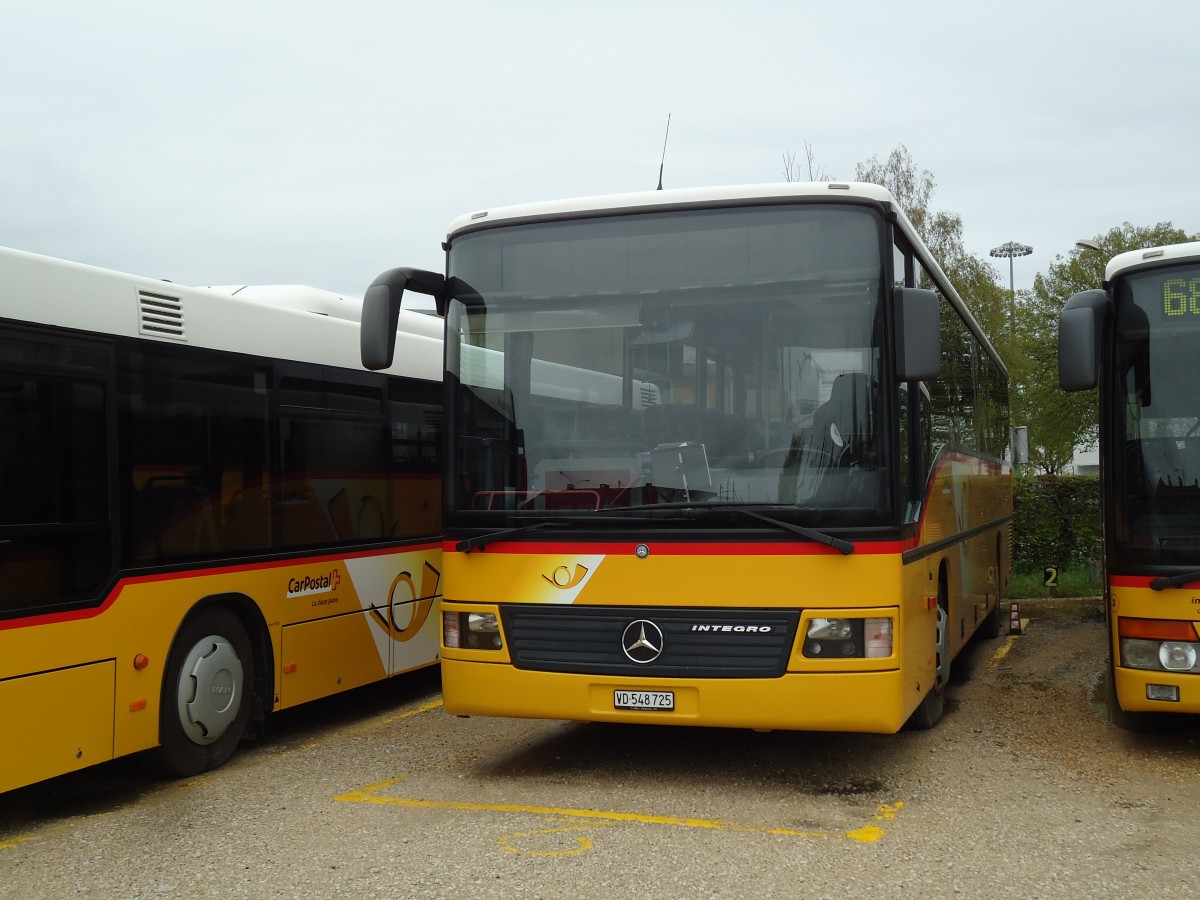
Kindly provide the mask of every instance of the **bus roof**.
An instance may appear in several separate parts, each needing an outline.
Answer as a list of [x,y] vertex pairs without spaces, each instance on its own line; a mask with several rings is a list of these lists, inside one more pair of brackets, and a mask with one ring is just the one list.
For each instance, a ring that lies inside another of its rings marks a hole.
[[452,221],[447,231],[447,240],[452,243],[455,236],[488,227],[532,221],[576,218],[591,215],[613,215],[628,212],[789,201],[793,199],[829,198],[844,201],[848,199],[881,204],[894,218],[899,230],[917,251],[932,276],[948,299],[964,316],[970,329],[979,337],[996,363],[1007,372],[1006,367],[976,319],[890,192],[880,185],[860,182],[786,182],[774,183],[647,191],[531,203],[480,211],[460,216]]
[[[0,319],[45,325],[85,333],[119,336],[356,369],[362,369],[359,342],[361,300],[311,287],[294,285],[190,287],[157,278],[133,275],[0,246]],[[387,372],[440,381],[443,322],[432,316],[402,310],[398,326],[396,362]]]
[[1106,284],[1111,283],[1115,277],[1145,267],[1157,266],[1165,262],[1182,261],[1190,259],[1200,259],[1200,241],[1190,242],[1124,252],[1113,257],[1106,266],[1104,280]]
[[893,197],[885,188],[874,184],[838,182],[790,182],[785,183],[745,185],[646,191],[522,204],[475,212],[460,216],[451,222],[448,232],[450,238],[462,231],[482,226],[527,219],[569,217],[580,214],[614,214],[629,211],[749,201],[785,201],[793,198],[836,197],[840,199],[848,197],[895,205]]

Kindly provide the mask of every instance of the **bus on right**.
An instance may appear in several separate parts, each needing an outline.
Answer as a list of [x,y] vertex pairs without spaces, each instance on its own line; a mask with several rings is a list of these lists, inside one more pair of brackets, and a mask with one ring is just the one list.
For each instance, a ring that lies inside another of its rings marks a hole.
[[1061,388],[1070,392],[1098,388],[1105,584],[1109,653],[1106,678],[1110,716],[1114,724],[1134,730],[1171,720],[1156,713],[1200,714],[1200,395],[1196,367],[1200,350],[1200,241],[1121,253],[1107,263],[1103,287],[1072,295],[1060,315],[1059,374]]

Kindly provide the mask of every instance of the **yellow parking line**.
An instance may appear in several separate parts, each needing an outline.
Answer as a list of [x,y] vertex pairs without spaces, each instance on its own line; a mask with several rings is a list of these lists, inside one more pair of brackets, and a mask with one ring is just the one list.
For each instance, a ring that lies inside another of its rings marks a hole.
[[[717,820],[614,811],[515,804],[491,804],[460,801],[444,801],[386,796],[378,793],[396,784],[401,779],[393,778],[336,796],[334,800],[343,802],[391,805],[409,808],[418,808],[517,813],[617,822],[625,822],[810,838],[843,838],[862,843],[872,843],[881,839],[885,834],[881,826],[871,823],[841,834],[803,831],[786,828],[748,826]],[[894,804],[881,804],[873,817],[876,822],[892,820],[904,804],[900,801]]]
[[388,717],[384,722],[391,722],[409,718],[443,706],[443,702],[441,698],[424,704],[419,707],[399,713],[393,716]]
[[19,836],[9,839],[0,839],[0,851],[9,850],[22,843],[34,840],[31,837]]
[[994,668],[1007,656],[1016,640],[1021,635],[1010,635],[1002,645],[995,652],[989,664],[989,668]]

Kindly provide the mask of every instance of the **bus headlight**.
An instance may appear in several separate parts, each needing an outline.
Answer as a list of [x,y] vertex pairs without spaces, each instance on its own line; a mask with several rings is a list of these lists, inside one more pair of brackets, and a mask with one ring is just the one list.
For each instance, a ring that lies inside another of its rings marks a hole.
[[1142,669],[1160,669],[1158,657],[1159,642],[1155,641],[1135,639],[1122,639],[1120,643],[1122,665],[1129,668]]
[[884,658],[892,655],[893,622],[891,618],[814,618],[809,621],[802,653],[807,658],[829,659],[872,658]]
[[503,647],[498,616],[494,613],[470,613],[443,611],[443,643],[446,648],[461,648],[491,650],[499,650]]
[[818,640],[845,640],[851,638],[853,634],[852,619],[838,619],[814,618],[810,622],[807,634],[809,639]]
[[1158,655],[1159,661],[1164,669],[1170,671],[1188,671],[1195,667],[1197,659],[1197,652],[1195,644],[1176,642],[1164,642],[1160,645]]
[[1119,649],[1122,666],[1136,669],[1200,674],[1200,646],[1194,624],[1189,621],[1141,619],[1120,617],[1118,621]]

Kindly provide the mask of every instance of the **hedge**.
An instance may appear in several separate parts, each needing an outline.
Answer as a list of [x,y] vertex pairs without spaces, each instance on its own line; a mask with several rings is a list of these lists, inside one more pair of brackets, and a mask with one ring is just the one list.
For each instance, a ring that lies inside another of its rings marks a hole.
[[1101,528],[1099,479],[1094,476],[1037,476],[1016,478],[1014,482],[1014,567],[1017,572],[1039,572],[1049,565],[1065,570],[1086,568],[1101,557]]

